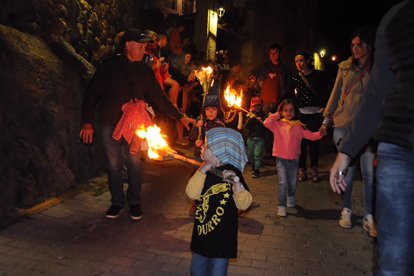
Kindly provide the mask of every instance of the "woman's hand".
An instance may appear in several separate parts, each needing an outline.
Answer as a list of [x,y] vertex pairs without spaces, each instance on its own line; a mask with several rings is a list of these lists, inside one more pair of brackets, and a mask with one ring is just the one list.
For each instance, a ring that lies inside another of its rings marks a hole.
[[319,131],[323,137],[326,136],[327,132],[327,127],[324,125],[322,125],[319,130]]

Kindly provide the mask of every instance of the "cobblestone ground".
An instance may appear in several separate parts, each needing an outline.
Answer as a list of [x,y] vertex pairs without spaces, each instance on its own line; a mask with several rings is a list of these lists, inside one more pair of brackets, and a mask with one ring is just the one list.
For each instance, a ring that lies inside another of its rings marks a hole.
[[[116,220],[107,220],[103,215],[109,205],[110,197],[108,191],[96,196],[83,192],[64,200],[62,203],[36,214],[23,219],[0,232],[0,275],[189,275],[191,255],[189,249],[193,220],[190,211],[191,203],[184,194],[185,185],[194,168],[179,161],[146,161],[143,189],[143,205],[144,217],[139,222],[131,222],[126,210]],[[328,186],[328,168],[334,157],[333,153],[321,156],[321,169],[322,181],[318,183],[307,182],[299,183],[297,191],[297,207],[288,209],[288,218],[276,217],[277,198],[276,187],[278,179],[275,167],[270,159],[266,162],[261,178],[252,179],[249,166],[244,173],[251,190],[254,200],[250,209],[240,215],[239,251],[238,258],[231,261],[228,275],[371,275],[374,268],[375,241],[368,236],[362,228],[362,205],[361,184],[358,180],[354,186],[353,229],[346,230],[338,227],[338,219],[341,206],[341,198],[331,192]],[[192,150],[186,150],[189,156]]]

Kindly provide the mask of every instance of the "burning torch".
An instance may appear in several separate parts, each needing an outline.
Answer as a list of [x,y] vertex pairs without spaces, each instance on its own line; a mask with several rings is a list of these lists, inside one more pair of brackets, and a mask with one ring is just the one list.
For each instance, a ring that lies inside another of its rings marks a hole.
[[[155,125],[146,127],[143,125],[136,131],[136,135],[142,139],[146,139],[148,146],[148,158],[156,160],[162,160],[165,156],[170,156],[175,159],[196,166],[200,166],[201,162],[195,160],[184,156],[179,154],[174,150],[170,147],[169,147],[165,138],[164,139],[165,135],[161,134],[161,129]],[[224,180],[230,183],[235,183],[240,181],[239,177],[235,176],[230,176]],[[210,172],[223,179],[223,171],[216,169],[211,169]]]
[[[212,67],[208,66],[209,67],[202,67],[201,70],[196,70],[195,73],[196,76],[199,80],[203,88],[203,95],[202,106],[204,106],[205,100],[208,93],[210,87],[213,85],[214,79],[212,79],[212,75],[213,71]],[[202,130],[202,126],[199,126],[198,129],[199,133],[198,134],[198,140],[201,140]],[[202,111],[200,115],[201,121],[204,121],[203,115]]]
[[[246,109],[241,107],[242,99],[242,90],[240,94],[240,95],[233,89],[231,89],[230,85],[228,85],[225,90],[224,93],[224,97],[229,107],[234,107],[248,114],[252,114],[251,112]],[[263,123],[262,119],[261,121],[260,119],[259,121]]]

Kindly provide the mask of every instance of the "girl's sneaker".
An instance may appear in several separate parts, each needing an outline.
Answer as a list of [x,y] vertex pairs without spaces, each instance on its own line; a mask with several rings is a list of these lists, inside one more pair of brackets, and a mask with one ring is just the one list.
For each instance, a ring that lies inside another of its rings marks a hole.
[[339,225],[343,228],[344,228],[348,229],[352,227],[351,216],[351,209],[344,207],[341,212],[341,216],[339,220]]
[[363,218],[363,229],[368,232],[368,233],[371,237],[376,238],[377,236],[377,229],[376,224],[372,215],[370,213]]
[[287,217],[287,212],[286,207],[280,206],[278,206],[277,216],[278,215],[280,217]]

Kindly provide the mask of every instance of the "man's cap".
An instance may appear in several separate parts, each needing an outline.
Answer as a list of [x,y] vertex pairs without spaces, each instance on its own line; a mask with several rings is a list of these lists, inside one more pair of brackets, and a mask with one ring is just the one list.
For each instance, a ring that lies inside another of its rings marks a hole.
[[125,31],[123,36],[121,40],[122,41],[122,45],[126,45],[124,44],[129,41],[134,41],[139,43],[154,42],[152,38],[147,36],[145,33],[138,29],[130,29]]
[[250,105],[251,108],[256,106],[259,105],[263,105],[263,100],[259,97],[252,97]]
[[143,31],[144,35],[154,40],[158,40],[158,35],[155,31],[149,30],[148,29]]

